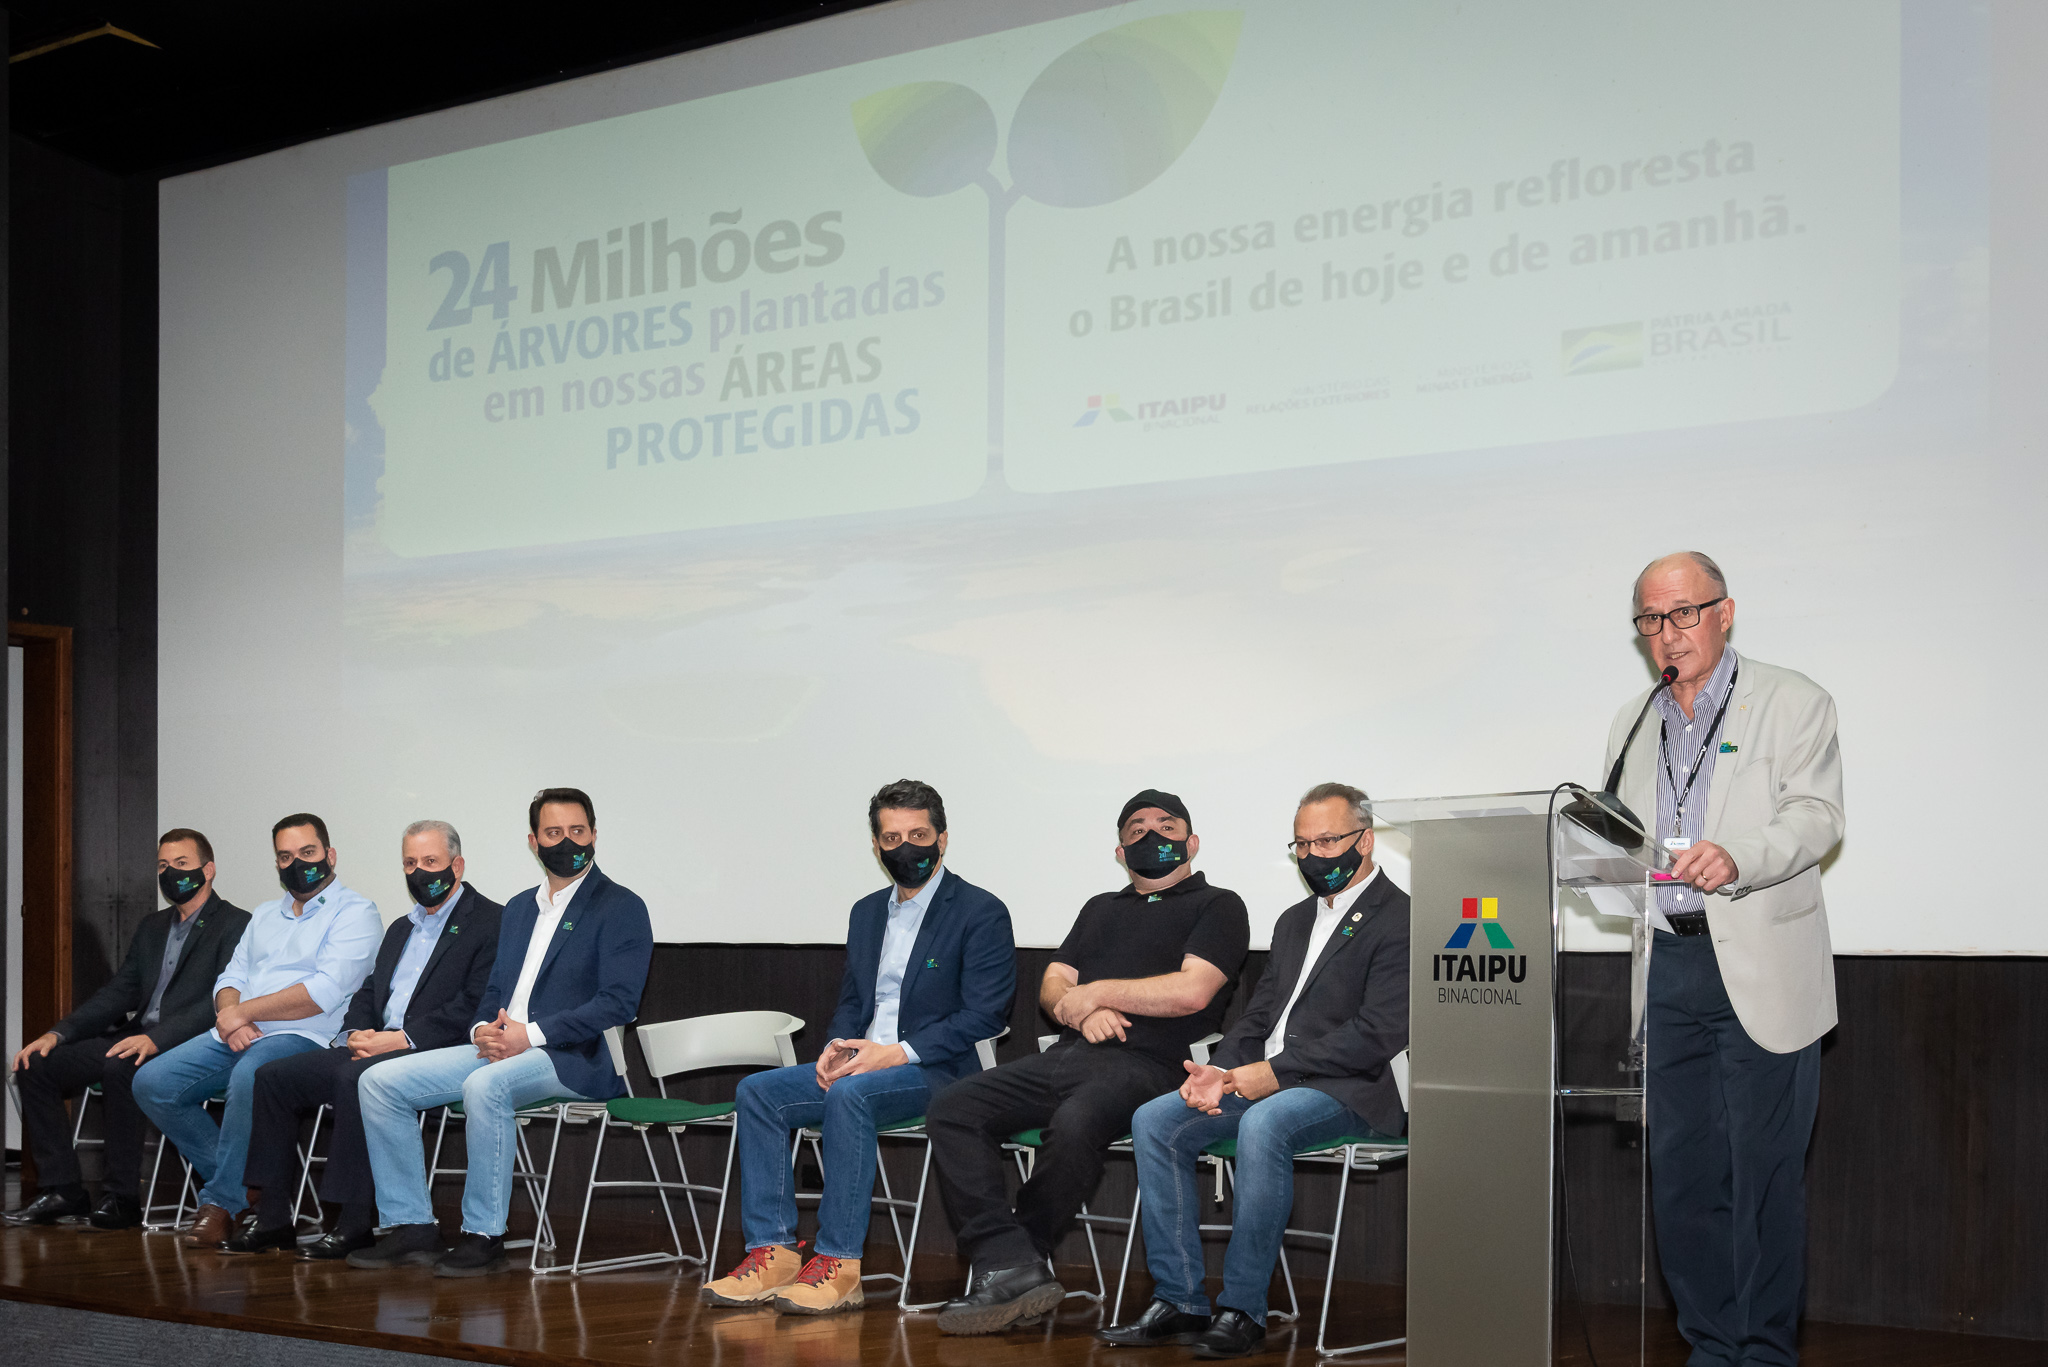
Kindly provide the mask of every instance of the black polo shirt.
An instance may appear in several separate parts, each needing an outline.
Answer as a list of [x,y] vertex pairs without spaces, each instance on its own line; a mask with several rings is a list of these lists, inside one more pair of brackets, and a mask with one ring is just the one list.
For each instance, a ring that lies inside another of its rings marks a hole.
[[[1132,1048],[1172,1065],[1187,1059],[1189,1044],[1219,1030],[1248,950],[1249,930],[1247,907],[1237,893],[1209,885],[1203,873],[1197,872],[1160,892],[1144,895],[1128,885],[1115,892],[1098,895],[1087,902],[1053,959],[1076,970],[1079,982],[1156,977],[1179,971],[1185,955],[1197,956],[1225,974],[1225,984],[1203,1010],[1182,1018],[1151,1017],[1125,1011],[1132,1022],[1122,1043],[1113,1037],[1096,1047]],[[1061,1041],[1081,1038],[1078,1030],[1066,1028]]]

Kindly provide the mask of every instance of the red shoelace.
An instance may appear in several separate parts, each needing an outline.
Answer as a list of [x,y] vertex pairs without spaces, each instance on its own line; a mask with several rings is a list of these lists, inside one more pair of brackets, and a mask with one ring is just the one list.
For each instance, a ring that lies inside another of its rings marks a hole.
[[840,1267],[841,1259],[820,1255],[812,1257],[801,1270],[796,1280],[800,1284],[816,1287],[834,1279]]
[[735,1279],[742,1279],[765,1271],[776,1249],[770,1245],[750,1250],[740,1264],[735,1267],[730,1276]]

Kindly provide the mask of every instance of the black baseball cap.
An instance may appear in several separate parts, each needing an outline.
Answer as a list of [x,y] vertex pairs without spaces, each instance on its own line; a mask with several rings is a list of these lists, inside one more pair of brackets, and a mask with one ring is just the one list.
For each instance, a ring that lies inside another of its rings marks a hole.
[[1187,807],[1177,795],[1149,788],[1138,793],[1125,803],[1117,821],[1119,831],[1134,812],[1147,808],[1158,808],[1191,823]]

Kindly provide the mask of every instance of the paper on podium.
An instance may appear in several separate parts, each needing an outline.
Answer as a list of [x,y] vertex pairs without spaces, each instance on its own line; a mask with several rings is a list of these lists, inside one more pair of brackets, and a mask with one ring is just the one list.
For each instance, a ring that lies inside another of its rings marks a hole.
[[1554,823],[1557,882],[1580,892],[1600,915],[1639,919],[1646,915],[1648,875],[1668,867],[1668,853],[1655,843],[1647,840],[1636,850],[1627,850],[1572,820],[1560,820]]

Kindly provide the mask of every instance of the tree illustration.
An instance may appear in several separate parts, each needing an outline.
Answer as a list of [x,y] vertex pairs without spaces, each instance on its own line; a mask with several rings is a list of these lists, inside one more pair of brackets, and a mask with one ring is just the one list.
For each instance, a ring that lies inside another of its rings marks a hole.
[[1010,122],[1007,147],[1010,185],[1002,185],[992,170],[999,141],[998,119],[980,93],[960,84],[930,80],[900,85],[863,97],[850,107],[855,132],[873,169],[888,185],[905,194],[937,198],[976,184],[989,202],[988,489],[1006,488],[1003,473],[1006,226],[1009,209],[1022,196],[1054,208],[1091,208],[1117,201],[1147,186],[1174,164],[1200,131],[1216,102],[1235,55],[1243,16],[1236,11],[1200,11],[1138,20],[1094,35],[1055,58],[1026,89]]

